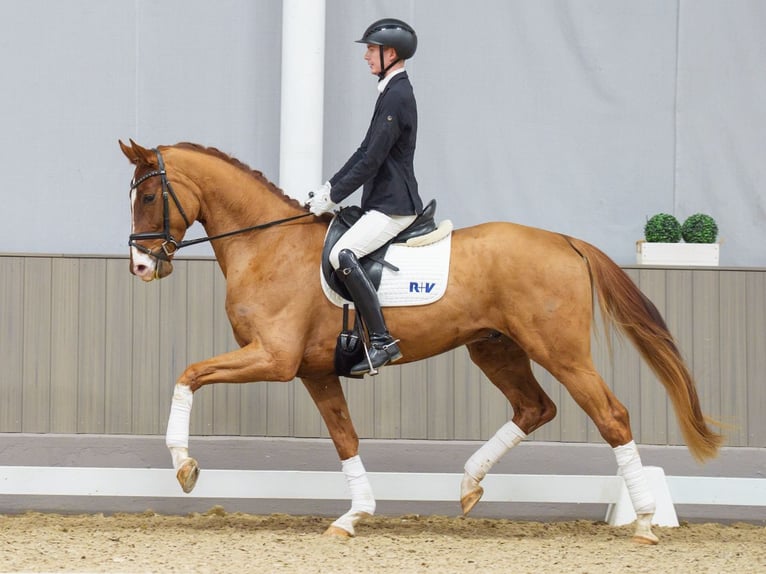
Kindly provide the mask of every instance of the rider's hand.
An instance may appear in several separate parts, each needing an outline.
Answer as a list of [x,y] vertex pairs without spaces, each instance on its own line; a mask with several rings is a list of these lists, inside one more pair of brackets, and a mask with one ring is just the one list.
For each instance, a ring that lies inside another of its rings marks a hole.
[[332,201],[330,195],[331,185],[328,181],[315,190],[309,192],[306,207],[308,207],[311,213],[317,216],[331,211],[338,206]]

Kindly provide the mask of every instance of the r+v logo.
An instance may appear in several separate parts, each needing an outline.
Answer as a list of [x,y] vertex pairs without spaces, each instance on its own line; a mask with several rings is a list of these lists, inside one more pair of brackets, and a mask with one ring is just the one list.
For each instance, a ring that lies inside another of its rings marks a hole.
[[428,294],[433,290],[436,284],[427,282],[409,282],[409,293],[424,293]]

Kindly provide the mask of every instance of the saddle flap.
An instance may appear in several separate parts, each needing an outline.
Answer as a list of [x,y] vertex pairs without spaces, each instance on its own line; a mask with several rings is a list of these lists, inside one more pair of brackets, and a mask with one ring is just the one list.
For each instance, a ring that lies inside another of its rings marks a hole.
[[[392,240],[360,260],[361,265],[377,291],[380,285],[383,271],[385,254],[392,243],[406,243],[417,237],[429,234],[437,229],[435,222],[436,200],[432,199],[414,221]],[[336,277],[335,272],[329,261],[329,254],[342,235],[360,219],[364,212],[359,206],[350,206],[342,209],[338,212],[331,222],[326,235],[322,253],[321,267],[324,278],[330,288],[347,300],[352,299],[341,280]]]
[[[341,210],[332,220],[327,232],[322,253],[321,268],[327,284],[337,293],[347,300],[353,300],[340,279],[336,276],[335,271],[329,261],[330,252],[342,235],[360,218],[363,213],[359,207],[353,206]],[[388,247],[388,243],[366,257],[362,258],[360,262],[372,283],[377,290],[380,285],[383,265],[380,261]]]

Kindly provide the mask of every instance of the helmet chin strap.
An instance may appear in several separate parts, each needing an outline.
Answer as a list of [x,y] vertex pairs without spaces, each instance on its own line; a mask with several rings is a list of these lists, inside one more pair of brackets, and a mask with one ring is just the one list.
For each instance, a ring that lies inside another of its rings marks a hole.
[[387,66],[385,66],[384,59],[384,46],[380,45],[379,48],[379,52],[380,64],[381,72],[377,74],[379,80],[383,80],[390,69],[402,59],[398,57]]

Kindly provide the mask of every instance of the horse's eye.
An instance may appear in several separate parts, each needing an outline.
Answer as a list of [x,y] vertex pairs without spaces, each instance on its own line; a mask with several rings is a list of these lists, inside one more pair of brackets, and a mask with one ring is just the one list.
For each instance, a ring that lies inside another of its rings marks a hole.
[[142,199],[143,204],[148,204],[152,203],[155,199],[155,194],[145,194]]

